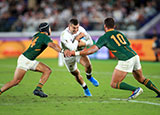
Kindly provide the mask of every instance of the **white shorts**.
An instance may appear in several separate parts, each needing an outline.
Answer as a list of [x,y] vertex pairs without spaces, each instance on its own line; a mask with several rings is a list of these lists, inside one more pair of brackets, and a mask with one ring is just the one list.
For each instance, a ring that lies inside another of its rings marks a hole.
[[72,56],[74,57],[69,57],[63,58],[64,60],[64,62],[68,71],[70,72],[74,72],[77,68],[77,62],[80,63],[80,58],[83,56]]
[[25,70],[25,71],[30,70],[35,70],[37,66],[39,63],[38,61],[34,60],[30,60],[27,58],[22,54],[21,54],[18,59],[17,62],[17,68],[19,68]]
[[115,69],[126,72],[133,72],[133,70],[137,70],[141,69],[141,67],[140,60],[138,55],[135,56],[125,61],[123,61],[119,60],[117,66],[116,65]]

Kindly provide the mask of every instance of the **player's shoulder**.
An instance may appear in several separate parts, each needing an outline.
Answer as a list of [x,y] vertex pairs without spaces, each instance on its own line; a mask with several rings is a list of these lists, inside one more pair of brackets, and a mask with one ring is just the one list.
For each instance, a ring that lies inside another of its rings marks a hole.
[[79,31],[82,32],[87,31],[81,26],[79,26]]
[[70,33],[68,27],[66,29],[61,32],[61,36],[64,35],[69,35]]
[[108,33],[105,33],[99,37],[99,39],[103,39],[106,38],[107,34]]
[[117,33],[124,34],[119,30],[115,30],[112,32]]
[[79,30],[80,29],[86,30],[81,26],[79,26]]
[[61,40],[63,38],[67,39],[66,38],[71,36],[71,33],[70,33],[68,28],[67,28],[61,32],[60,36]]

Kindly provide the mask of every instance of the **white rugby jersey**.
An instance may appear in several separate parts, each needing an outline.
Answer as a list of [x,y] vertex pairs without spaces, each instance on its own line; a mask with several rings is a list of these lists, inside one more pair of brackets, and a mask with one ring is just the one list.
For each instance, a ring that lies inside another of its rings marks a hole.
[[75,39],[76,36],[81,32],[85,34],[85,40],[82,41],[86,43],[86,46],[90,46],[93,45],[93,42],[90,35],[89,35],[83,27],[79,26],[79,29],[76,34],[74,34],[70,33],[69,28],[68,26],[63,32],[62,32],[60,36],[61,44],[62,48],[64,49],[68,49],[72,51],[74,50],[75,51],[79,49],[77,49],[78,47],[78,41],[76,40]]

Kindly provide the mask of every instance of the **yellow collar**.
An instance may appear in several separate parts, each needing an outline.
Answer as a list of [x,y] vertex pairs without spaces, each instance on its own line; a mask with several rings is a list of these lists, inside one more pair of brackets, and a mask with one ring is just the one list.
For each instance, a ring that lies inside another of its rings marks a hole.
[[113,31],[115,29],[109,29],[105,32]]
[[45,32],[41,32],[39,33],[45,34]]

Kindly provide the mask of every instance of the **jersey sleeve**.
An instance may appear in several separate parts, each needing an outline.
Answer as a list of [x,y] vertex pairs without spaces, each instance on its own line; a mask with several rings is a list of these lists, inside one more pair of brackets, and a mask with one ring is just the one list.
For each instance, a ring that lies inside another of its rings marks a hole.
[[73,42],[68,38],[71,37],[68,33],[64,32],[63,31],[60,37],[61,43],[67,48],[72,51],[74,50],[74,52],[77,48],[78,46],[78,42],[79,41],[75,40]]
[[87,33],[86,38],[86,46],[92,46],[93,45],[93,41],[90,35]]
[[105,38],[104,34],[103,36],[101,36],[98,40],[95,45],[100,49],[101,48],[106,44],[106,40],[103,38]]
[[47,46],[49,42],[53,42],[51,38],[47,36],[46,36],[44,40],[43,41]]
[[86,46],[92,46],[93,45],[93,41],[91,37],[84,28],[80,26],[81,31],[85,34],[85,38],[86,42],[85,40]]

